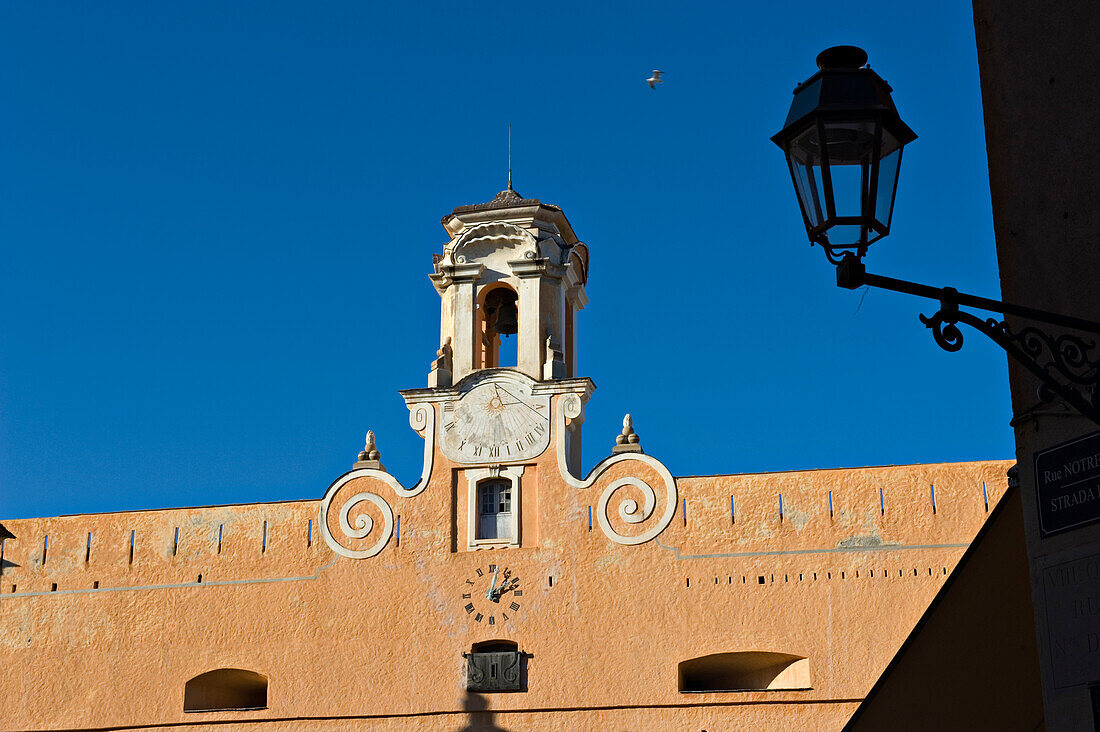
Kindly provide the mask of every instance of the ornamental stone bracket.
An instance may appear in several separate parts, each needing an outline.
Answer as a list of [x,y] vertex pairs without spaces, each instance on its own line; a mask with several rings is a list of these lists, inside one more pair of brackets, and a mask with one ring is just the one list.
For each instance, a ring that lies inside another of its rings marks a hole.
[[436,271],[428,276],[437,291],[441,293],[456,282],[464,282],[473,283],[479,280],[485,269],[484,265],[477,263],[470,263],[448,264],[441,262],[436,265]]
[[435,449],[435,410],[433,404],[421,404],[410,405],[410,426],[424,438],[425,442],[421,477],[413,487],[406,488],[383,468],[378,459],[380,455],[374,442],[373,432],[369,432],[366,445],[353,469],[339,478],[326,490],[319,507],[318,526],[327,545],[340,556],[355,559],[370,558],[382,552],[392,537],[394,526],[393,509],[381,494],[363,488],[386,487],[402,498],[416,497],[426,489],[432,474]]
[[[612,542],[624,545],[639,545],[653,540],[669,526],[674,517],[678,500],[678,493],[675,479],[663,463],[649,455],[642,453],[629,414],[624,420],[623,441],[617,445],[626,447],[599,462],[583,480],[572,475],[567,459],[566,433],[568,421],[583,421],[585,400],[577,393],[566,393],[558,397],[555,406],[556,450],[561,477],[567,484],[579,490],[586,490],[604,482],[603,477],[612,466],[629,462],[640,463],[656,474],[662,483],[661,512],[657,516],[658,502],[657,491],[647,481],[635,476],[622,477],[608,483],[601,492],[596,507],[596,518],[601,529]],[[611,499],[619,489],[632,489],[641,493],[642,505],[633,497],[624,498],[618,505],[618,518],[624,524],[631,526],[645,524],[641,533],[621,533],[612,525],[609,513]]]

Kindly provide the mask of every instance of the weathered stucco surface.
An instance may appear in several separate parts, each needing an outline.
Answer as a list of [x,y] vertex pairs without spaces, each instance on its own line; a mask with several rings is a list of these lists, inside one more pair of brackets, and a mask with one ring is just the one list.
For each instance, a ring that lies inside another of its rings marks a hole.
[[[424,493],[407,499],[386,493],[402,529],[376,557],[360,560],[338,557],[320,537],[317,500],[3,521],[18,538],[5,542],[0,599],[0,730],[187,727],[256,730],[445,729],[838,729],[896,651],[1002,493],[1009,462],[1000,461],[680,478],[675,519],[655,540],[635,547],[613,543],[588,516],[601,491],[625,469],[614,465],[589,491],[568,487],[560,477],[555,451],[550,449],[526,466],[523,478],[523,539],[520,548],[466,551],[464,470],[436,452],[433,476]],[[812,689],[685,694],[677,690],[677,663],[700,656],[731,651],[771,651],[809,658]],[[183,684],[197,674],[224,667],[250,669],[269,677],[268,709],[243,712],[183,713]],[[489,639],[509,639],[528,654],[526,692],[472,695],[465,692],[463,651]],[[506,564],[521,581],[520,611],[491,628],[464,611],[464,582],[490,563]],[[619,521],[617,505],[632,492],[624,487],[611,498],[612,526],[626,533],[640,530]],[[348,489],[381,491],[376,480],[355,478]]]

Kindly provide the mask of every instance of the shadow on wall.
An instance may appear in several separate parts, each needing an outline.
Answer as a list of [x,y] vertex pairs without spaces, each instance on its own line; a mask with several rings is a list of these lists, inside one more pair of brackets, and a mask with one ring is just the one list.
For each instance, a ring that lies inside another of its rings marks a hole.
[[488,700],[482,695],[468,691],[463,704],[463,709],[468,715],[467,724],[458,730],[458,732],[510,732],[505,728],[501,727],[496,724],[493,711],[488,708]]

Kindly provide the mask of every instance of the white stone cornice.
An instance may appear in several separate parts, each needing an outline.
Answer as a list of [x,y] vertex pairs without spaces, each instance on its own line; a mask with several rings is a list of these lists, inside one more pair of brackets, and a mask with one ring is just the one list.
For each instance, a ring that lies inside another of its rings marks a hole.
[[485,269],[484,265],[479,263],[459,263],[459,264],[440,266],[441,270],[446,270],[450,278],[454,282],[475,282],[480,279]]
[[595,383],[588,377],[579,378],[557,379],[536,382],[532,387],[532,393],[537,395],[573,393],[578,395],[584,404],[596,389]]
[[564,276],[566,270],[565,266],[553,264],[548,258],[532,258],[528,259],[509,260],[507,264],[515,276],[522,278],[545,277],[553,279],[559,279]]

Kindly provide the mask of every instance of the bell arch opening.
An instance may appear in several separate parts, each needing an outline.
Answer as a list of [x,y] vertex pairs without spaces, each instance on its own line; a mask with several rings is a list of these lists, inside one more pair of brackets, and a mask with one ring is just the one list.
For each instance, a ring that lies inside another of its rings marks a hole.
[[775,652],[751,651],[712,654],[687,660],[678,664],[678,685],[680,693],[695,693],[776,690],[811,689],[809,659],[795,655]]
[[514,367],[518,365],[518,293],[505,283],[495,283],[484,288],[478,295],[477,318],[477,333],[479,340],[476,368]]
[[184,693],[184,712],[199,712],[267,709],[268,678],[263,675],[249,670],[230,668],[224,668],[206,672],[194,677],[186,682]]

